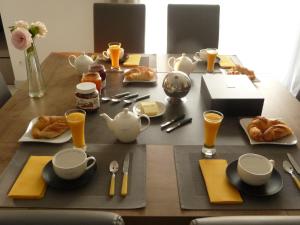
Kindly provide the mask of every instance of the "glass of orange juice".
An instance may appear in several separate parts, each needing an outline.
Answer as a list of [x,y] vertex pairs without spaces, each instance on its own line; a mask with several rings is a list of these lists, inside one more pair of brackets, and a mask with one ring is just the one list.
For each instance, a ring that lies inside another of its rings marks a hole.
[[212,73],[214,70],[214,66],[216,58],[218,53],[217,49],[212,48],[208,48],[207,50],[206,48],[207,56],[207,72]]
[[117,42],[111,42],[109,43],[108,44],[108,45],[110,53],[111,65],[111,69],[118,70],[120,69],[119,62],[120,55],[121,49],[121,43]]
[[204,157],[211,158],[216,152],[215,143],[217,134],[222,121],[224,117],[222,113],[214,110],[208,110],[210,111],[206,111],[203,113],[204,123],[204,144],[202,148],[202,153],[206,156]]
[[86,113],[84,110],[78,109],[71,109],[66,112],[65,115],[68,125],[69,126],[71,130],[73,143],[73,147],[77,149],[86,150],[85,137],[84,133],[85,121]]

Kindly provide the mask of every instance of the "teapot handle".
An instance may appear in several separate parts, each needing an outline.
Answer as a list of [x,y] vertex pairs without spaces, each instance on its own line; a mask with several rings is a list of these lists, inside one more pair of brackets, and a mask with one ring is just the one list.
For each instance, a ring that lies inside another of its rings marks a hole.
[[74,68],[76,68],[75,65],[76,56],[74,55],[70,55],[68,58],[69,64]]
[[143,114],[139,116],[141,117],[139,118],[143,117],[146,118],[148,122],[147,121],[147,125],[143,126],[140,130],[140,132],[142,132],[148,128],[150,124],[150,119],[147,115]]
[[174,58],[176,57],[170,57],[168,60],[168,65],[170,69],[174,70],[174,64],[176,59]]

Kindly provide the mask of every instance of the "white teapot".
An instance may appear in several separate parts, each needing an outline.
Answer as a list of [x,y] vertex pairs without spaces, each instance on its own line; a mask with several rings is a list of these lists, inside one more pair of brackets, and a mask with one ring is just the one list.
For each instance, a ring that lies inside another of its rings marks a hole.
[[[124,108],[122,112],[118,113],[112,120],[107,114],[103,113],[99,115],[102,117],[106,120],[108,127],[114,134],[117,139],[118,139],[122,142],[127,143],[131,142],[135,140],[139,134],[148,128],[150,124],[150,120],[148,116],[143,114],[144,115],[137,115],[130,111],[129,110],[128,108]],[[148,121],[147,125],[146,125],[142,127],[141,122],[141,117],[145,117]]]
[[170,68],[171,69],[175,71],[181,71],[187,74],[188,75],[195,69],[197,62],[192,62],[192,60],[188,57],[187,57],[185,53],[182,53],[182,56],[178,58],[172,57],[171,56],[168,60],[168,64]]
[[80,73],[85,73],[89,71],[89,66],[94,63],[93,59],[84,53],[77,57],[74,55],[70,55],[68,58],[69,64],[74,68]]

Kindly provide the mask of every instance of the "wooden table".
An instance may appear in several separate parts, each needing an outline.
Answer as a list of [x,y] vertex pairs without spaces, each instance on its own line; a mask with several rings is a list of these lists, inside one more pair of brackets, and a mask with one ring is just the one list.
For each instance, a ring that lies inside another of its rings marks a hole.
[[[45,60],[42,65],[42,72],[44,73],[46,82],[48,86],[46,95],[40,99],[32,99],[28,97],[28,92],[27,85],[22,86],[0,111],[1,122],[0,127],[0,172],[2,172],[20,145],[16,142],[24,132],[30,120],[39,115],[63,115],[66,110],[74,107],[75,103],[74,94],[74,88],[80,79],[79,75],[67,62],[68,53],[51,53]],[[278,215],[293,214],[300,215],[300,210],[247,211],[217,210],[213,211],[205,210],[181,210],[179,203],[177,184],[175,171],[172,142],[170,145],[147,145],[147,205],[144,209],[130,210],[113,210],[125,218],[126,224],[152,224],[155,222],[162,224],[187,224],[192,219],[198,217],[210,216],[254,214],[274,214]],[[277,117],[281,118],[289,124],[299,139],[300,135],[300,103],[293,97],[278,83],[271,81],[258,83],[256,85],[266,98],[263,111],[263,115],[276,118]],[[168,56],[160,56],[160,60],[167,60]],[[156,71],[160,71],[160,66],[158,66]],[[158,65],[166,65],[163,63],[158,63]],[[300,147],[299,141],[297,146]]]

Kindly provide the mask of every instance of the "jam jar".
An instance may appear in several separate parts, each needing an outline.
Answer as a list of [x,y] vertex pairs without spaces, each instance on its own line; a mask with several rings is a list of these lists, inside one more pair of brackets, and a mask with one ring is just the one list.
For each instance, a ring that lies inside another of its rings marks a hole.
[[102,83],[101,88],[102,90],[106,85],[106,74],[105,67],[101,64],[97,62],[97,59],[94,64],[93,62],[93,64],[89,66],[89,71],[92,72],[98,72],[100,75]]
[[77,108],[79,108],[89,112],[97,111],[99,109],[100,105],[99,97],[99,93],[97,89],[95,84],[91,82],[83,82],[76,85],[76,94],[75,92],[76,104]]
[[95,83],[96,87],[99,92],[101,91],[102,81],[99,73],[97,72],[86,72],[88,73],[83,73],[82,77],[81,82],[90,82]]

